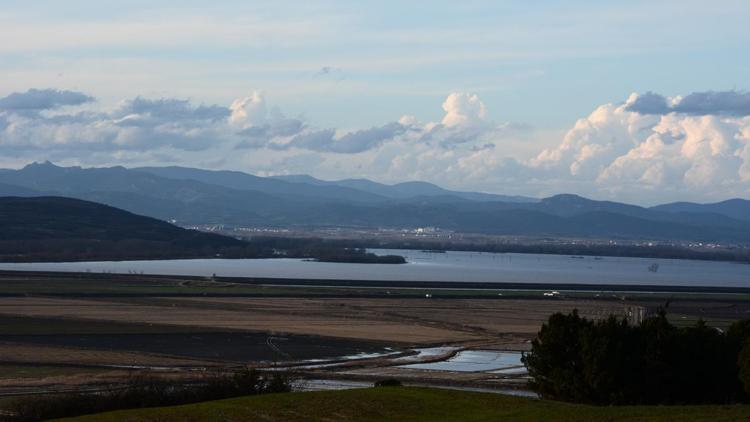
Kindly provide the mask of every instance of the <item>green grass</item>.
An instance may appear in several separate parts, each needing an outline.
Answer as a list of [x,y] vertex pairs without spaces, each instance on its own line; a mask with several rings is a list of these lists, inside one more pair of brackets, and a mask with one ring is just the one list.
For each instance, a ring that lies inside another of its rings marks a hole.
[[409,387],[387,387],[356,390],[275,394],[245,397],[173,407],[127,410],[66,419],[72,421],[245,421],[253,420],[277,421],[379,421],[383,420],[404,421],[547,421],[551,420],[572,421],[630,420],[653,421],[733,421],[750,419],[750,405],[718,406],[644,406],[598,407],[513,397],[496,394]]

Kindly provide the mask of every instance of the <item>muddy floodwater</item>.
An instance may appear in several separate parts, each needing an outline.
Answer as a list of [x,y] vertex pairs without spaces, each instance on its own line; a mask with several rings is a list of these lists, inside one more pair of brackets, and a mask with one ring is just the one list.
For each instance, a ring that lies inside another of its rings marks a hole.
[[394,254],[406,257],[408,264],[366,264],[313,262],[297,259],[206,259],[106,262],[32,263],[0,263],[0,270],[24,270],[161,274],[168,275],[252,277],[268,278],[358,280],[484,282],[543,283],[560,283],[685,286],[750,287],[750,265],[729,262],[617,257],[593,257],[535,254],[507,254],[449,251],[445,253],[432,253],[414,250],[374,250],[370,251],[380,254]]

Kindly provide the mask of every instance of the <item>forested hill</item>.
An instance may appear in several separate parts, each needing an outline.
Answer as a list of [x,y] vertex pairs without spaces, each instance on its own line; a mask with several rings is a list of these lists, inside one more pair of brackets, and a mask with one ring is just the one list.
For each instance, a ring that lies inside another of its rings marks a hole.
[[46,196],[42,197],[0,197],[0,261],[22,262],[48,261],[119,260],[196,258],[270,258],[279,256],[310,259],[329,262],[344,262],[396,264],[406,262],[401,256],[377,256],[362,249],[352,248],[313,239],[292,241],[281,239],[258,239],[248,242],[225,236],[181,228],[163,221],[134,214],[114,207],[72,198]]
[[213,256],[217,254],[236,252],[236,249],[245,249],[247,244],[233,238],[184,229],[154,218],[141,216],[112,207],[82,200],[59,197],[0,197],[0,260],[25,260],[33,256],[37,258],[42,257],[52,260],[81,259],[122,259],[174,257]]

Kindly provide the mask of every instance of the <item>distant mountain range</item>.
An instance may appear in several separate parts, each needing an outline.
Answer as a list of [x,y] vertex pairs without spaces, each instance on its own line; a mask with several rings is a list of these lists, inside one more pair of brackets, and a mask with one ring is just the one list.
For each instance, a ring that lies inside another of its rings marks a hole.
[[531,203],[540,201],[538,199],[522,196],[512,196],[475,192],[464,192],[447,190],[431,183],[414,181],[388,185],[375,182],[365,179],[347,179],[335,181],[324,181],[308,175],[290,175],[288,176],[277,176],[273,178],[285,181],[317,186],[336,186],[349,188],[370,193],[392,199],[408,199],[418,197],[436,197],[446,199],[464,199],[474,201],[493,202],[491,201],[506,202]]
[[653,210],[674,213],[701,213],[722,215],[739,220],[750,221],[750,201],[742,199],[732,199],[716,203],[700,204],[685,202],[676,202],[657,206],[650,208]]
[[750,200],[734,199],[714,204],[674,203],[649,208],[608,201],[595,201],[574,195],[564,194],[542,199],[471,192],[451,191],[429,183],[415,182],[386,185],[363,179],[324,181],[306,175],[271,177],[260,177],[240,172],[204,170],[180,167],[100,168],[59,167],[50,163],[35,163],[18,170],[0,170],[0,196],[64,196],[94,201],[163,220],[175,220],[180,224],[221,224],[264,227],[340,226],[345,227],[390,228],[436,227],[456,231],[543,237],[586,237],[665,240],[721,241],[750,243]]

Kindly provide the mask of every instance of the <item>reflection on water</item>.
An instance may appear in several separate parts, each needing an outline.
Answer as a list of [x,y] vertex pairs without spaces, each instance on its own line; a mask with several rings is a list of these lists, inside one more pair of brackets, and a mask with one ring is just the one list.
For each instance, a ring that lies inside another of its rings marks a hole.
[[441,346],[443,347],[422,348],[414,349],[414,351],[417,352],[415,355],[404,356],[392,360],[395,362],[403,363],[410,362],[418,362],[438,358],[449,354],[459,349],[458,347],[452,346]]
[[480,372],[501,370],[522,367],[521,356],[521,352],[515,352],[484,350],[465,350],[446,360],[437,362],[412,364],[401,366],[404,368],[445,371],[468,372]]
[[[396,368],[453,372],[474,372],[500,375],[497,379],[510,377],[515,380],[524,380],[527,373],[526,369],[521,362],[522,353],[513,351],[479,350],[464,350],[460,351],[448,359],[430,363],[408,363],[424,359],[440,359],[458,350],[452,346],[413,349],[417,354],[395,358],[390,362],[401,364],[391,368]],[[296,381],[293,386],[294,390],[303,391],[339,390],[371,387],[373,383],[359,380],[333,379],[305,379]],[[465,386],[428,383],[421,377],[410,377],[414,382],[407,382],[406,385],[453,389],[467,391],[488,392],[532,398],[539,397],[536,393],[520,388],[495,388],[483,386]],[[317,369],[325,367],[340,365],[343,361],[337,360],[338,363],[296,367],[294,368]],[[383,368],[383,378],[394,377],[399,380],[398,375],[388,371],[387,366]],[[522,385],[512,383],[508,385]]]
[[292,387],[293,391],[319,391],[342,390],[369,388],[373,386],[371,382],[347,380],[310,379],[301,379],[293,382]]
[[527,374],[528,370],[524,367],[517,367],[515,368],[510,368],[493,371],[490,371],[491,373],[511,376],[512,375],[520,375]]
[[[147,261],[50,263],[0,263],[0,269],[9,270],[72,271],[208,276],[213,275],[239,277],[411,281],[500,282],[537,283],[627,284],[697,286],[750,287],[750,265],[725,262],[613,257],[573,257],[565,255],[521,254],[504,254],[469,252],[430,253],[413,250],[371,250],[379,254],[395,254],[405,256],[409,263],[400,265],[329,263],[312,262],[296,259],[203,259]],[[658,271],[649,270],[658,266]]]

